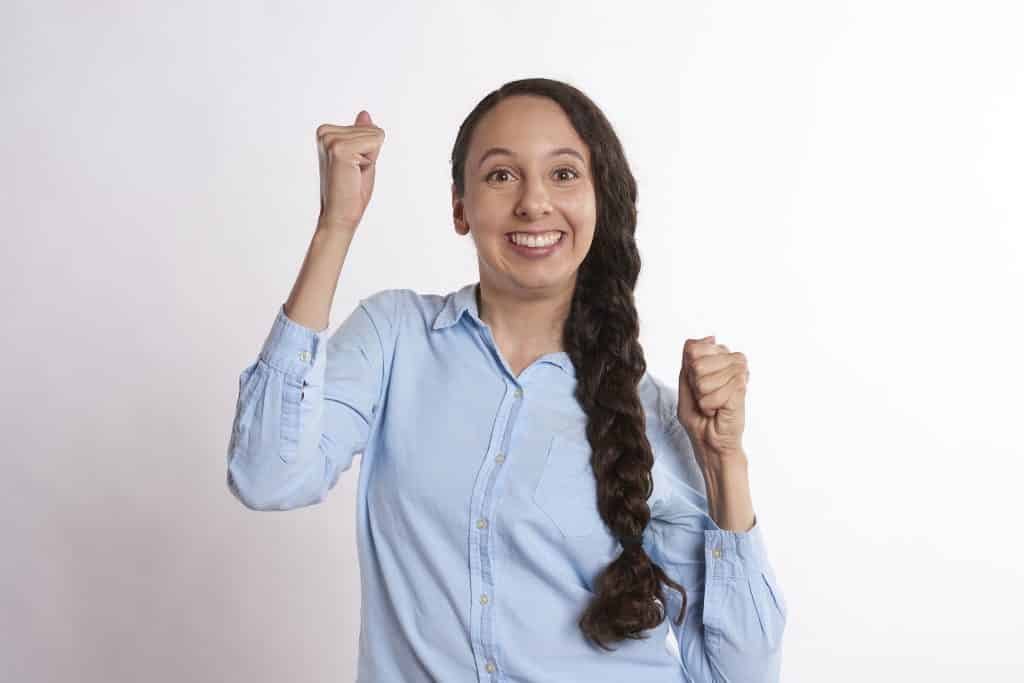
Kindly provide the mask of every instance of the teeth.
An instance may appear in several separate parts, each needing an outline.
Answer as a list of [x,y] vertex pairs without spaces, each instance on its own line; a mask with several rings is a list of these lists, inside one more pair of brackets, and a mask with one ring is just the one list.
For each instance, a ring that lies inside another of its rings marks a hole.
[[543,247],[552,245],[559,240],[561,233],[557,231],[545,233],[539,235],[533,235],[525,233],[512,233],[511,240],[518,245],[532,247]]

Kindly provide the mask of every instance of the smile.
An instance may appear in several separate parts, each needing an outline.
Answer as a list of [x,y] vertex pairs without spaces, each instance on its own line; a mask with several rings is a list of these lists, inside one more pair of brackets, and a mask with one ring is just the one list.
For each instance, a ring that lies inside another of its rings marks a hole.
[[505,235],[505,239],[512,251],[520,255],[535,258],[545,257],[557,251],[565,240],[565,233],[560,231],[554,231],[538,236],[528,236],[523,233],[510,233]]

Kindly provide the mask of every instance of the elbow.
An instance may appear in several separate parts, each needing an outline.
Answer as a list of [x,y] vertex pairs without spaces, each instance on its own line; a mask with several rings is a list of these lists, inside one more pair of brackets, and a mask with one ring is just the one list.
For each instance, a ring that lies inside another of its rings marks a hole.
[[284,511],[314,505],[323,501],[325,493],[322,487],[313,485],[310,481],[303,479],[294,479],[279,481],[273,479],[255,478],[248,476],[244,470],[235,466],[236,461],[232,461],[227,468],[226,484],[229,491],[247,509],[255,511]]
[[269,499],[254,488],[247,485],[240,486],[237,479],[229,468],[227,476],[227,487],[235,499],[242,503],[243,506],[250,510],[259,511],[267,511],[275,509]]

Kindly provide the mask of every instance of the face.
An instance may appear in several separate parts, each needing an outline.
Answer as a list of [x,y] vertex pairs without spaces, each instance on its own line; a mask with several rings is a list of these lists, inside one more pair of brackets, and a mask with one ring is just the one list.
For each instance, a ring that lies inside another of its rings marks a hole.
[[[576,272],[592,244],[596,220],[596,199],[591,173],[589,151],[558,104],[546,97],[517,95],[501,101],[476,124],[465,163],[465,197],[457,198],[453,185],[453,209],[457,234],[471,234],[477,249],[481,275],[494,288],[515,292],[552,291],[574,286]],[[537,248],[514,243],[532,232],[533,244],[547,244],[552,233],[558,233],[558,241],[553,246]]]

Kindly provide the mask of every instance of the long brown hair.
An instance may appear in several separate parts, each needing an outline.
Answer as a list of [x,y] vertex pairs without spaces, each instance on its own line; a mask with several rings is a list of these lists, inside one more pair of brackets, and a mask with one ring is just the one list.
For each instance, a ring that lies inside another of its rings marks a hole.
[[[563,345],[577,371],[576,397],[587,416],[586,434],[592,450],[591,464],[596,478],[598,509],[608,529],[618,538],[642,535],[651,518],[647,501],[652,492],[653,452],[645,431],[646,418],[637,388],[647,366],[639,339],[639,321],[633,293],[642,263],[635,241],[637,187],[617,135],[599,107],[581,91],[565,82],[544,78],[531,78],[508,82],[484,96],[459,127],[451,158],[453,180],[458,198],[465,196],[465,161],[473,132],[479,120],[500,101],[512,95],[536,95],[550,98],[564,110],[578,134],[589,147],[596,195],[597,218],[592,246],[580,266],[570,311],[563,328]],[[629,544],[595,579],[596,594],[577,621],[587,639],[606,650],[614,649],[607,645],[627,638],[646,639],[645,630],[658,626],[665,619],[663,583],[682,594],[682,607],[675,623],[681,625],[686,606],[686,591],[651,560],[641,544]]]

